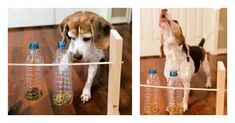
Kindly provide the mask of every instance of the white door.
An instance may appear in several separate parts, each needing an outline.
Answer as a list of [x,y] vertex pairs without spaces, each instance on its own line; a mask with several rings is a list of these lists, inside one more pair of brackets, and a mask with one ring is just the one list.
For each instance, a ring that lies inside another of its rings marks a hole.
[[113,9],[109,9],[109,18],[110,22],[114,24],[121,23],[130,23],[131,19],[131,17],[132,9],[130,8],[111,8]]
[[8,10],[8,27],[22,27],[35,26],[50,25],[54,24],[54,9],[52,8],[45,9],[47,8],[39,9],[33,9],[29,8],[25,9],[21,8],[11,8],[9,9]]
[[160,34],[158,30],[159,30],[158,23],[157,18],[158,20],[159,10],[157,9],[141,9],[140,14],[140,55],[143,56],[152,56],[159,55],[160,53],[159,46],[160,48]]

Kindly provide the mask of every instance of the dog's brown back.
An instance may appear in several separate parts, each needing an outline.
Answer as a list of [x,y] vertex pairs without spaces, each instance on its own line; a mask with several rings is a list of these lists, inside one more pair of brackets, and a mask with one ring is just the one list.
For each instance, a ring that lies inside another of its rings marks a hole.
[[195,69],[195,73],[198,72],[198,71],[200,67],[201,62],[205,59],[205,56],[206,52],[203,47],[205,41],[204,37],[199,44],[198,46],[189,46],[190,52],[191,53],[189,53],[192,58],[194,62]]

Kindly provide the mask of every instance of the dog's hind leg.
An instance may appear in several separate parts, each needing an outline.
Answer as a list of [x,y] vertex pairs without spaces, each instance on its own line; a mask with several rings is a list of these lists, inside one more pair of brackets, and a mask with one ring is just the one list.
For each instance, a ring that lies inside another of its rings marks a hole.
[[88,77],[84,87],[83,90],[81,97],[81,100],[83,103],[88,102],[91,97],[91,92],[90,92],[94,77],[95,77],[97,71],[98,65],[89,65],[88,70]]
[[205,58],[203,62],[203,66],[204,72],[205,72],[207,77],[207,81],[205,85],[205,87],[209,88],[210,86],[211,88],[211,75],[209,62],[208,58],[208,54],[205,54]]

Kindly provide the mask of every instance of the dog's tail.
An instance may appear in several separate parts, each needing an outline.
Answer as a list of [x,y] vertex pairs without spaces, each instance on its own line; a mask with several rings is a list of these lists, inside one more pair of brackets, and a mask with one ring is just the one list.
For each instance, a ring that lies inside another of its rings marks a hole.
[[205,42],[205,38],[202,38],[199,44],[200,47],[204,47],[203,46]]

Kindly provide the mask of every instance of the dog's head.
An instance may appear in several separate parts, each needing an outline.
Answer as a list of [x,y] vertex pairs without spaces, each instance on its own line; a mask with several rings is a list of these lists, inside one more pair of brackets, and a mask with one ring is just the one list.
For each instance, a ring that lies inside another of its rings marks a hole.
[[172,20],[169,14],[168,15],[168,10],[166,9],[162,9],[161,12],[159,19],[159,24],[161,35],[161,36],[163,39],[163,41],[173,41],[171,42],[177,41],[175,42],[179,44],[179,45],[184,43],[185,42],[185,38],[184,37],[180,26],[177,20]]
[[113,27],[111,24],[102,17],[92,12],[84,11],[80,11],[68,16],[63,20],[59,26],[60,31],[64,41],[69,40],[70,40],[70,45],[69,49],[73,55],[72,55],[74,59],[80,60],[85,59],[89,54],[88,55],[90,49],[95,47],[94,46],[99,49],[105,49],[109,47],[109,41],[110,31]]

